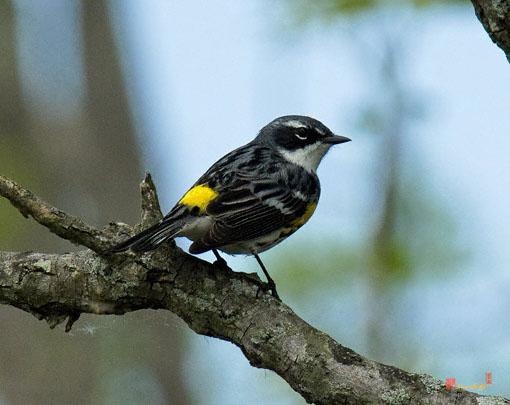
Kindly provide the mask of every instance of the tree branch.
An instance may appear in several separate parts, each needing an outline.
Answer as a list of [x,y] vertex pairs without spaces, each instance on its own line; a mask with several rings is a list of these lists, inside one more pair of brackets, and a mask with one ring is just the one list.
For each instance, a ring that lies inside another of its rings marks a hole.
[[83,222],[81,219],[72,216],[56,208],[51,206],[27,190],[22,188],[14,182],[0,175],[0,195],[8,199],[20,212],[26,218],[32,215],[35,221],[49,229],[49,230],[62,238],[70,241],[75,244],[87,247],[94,251],[98,252],[104,250],[109,243],[108,239],[103,236],[101,232]]
[[475,10],[477,16],[480,21],[489,35],[493,42],[497,44],[505,53],[509,62],[510,62],[510,0],[472,0]]
[[[119,314],[146,308],[170,310],[182,318],[197,333],[230,341],[239,347],[253,366],[275,371],[309,402],[319,404],[352,404],[375,403],[402,404],[510,404],[508,400],[498,397],[485,397],[462,390],[446,389],[443,382],[427,375],[409,373],[397,368],[374,362],[341,345],[300,318],[286,305],[267,294],[259,294],[260,281],[257,276],[233,271],[209,263],[187,254],[171,243],[152,252],[137,256],[129,252],[105,258],[89,250],[68,254],[52,254],[0,252],[0,303],[12,305],[47,321],[52,328],[68,318],[67,331],[80,313]],[[52,207],[6,178],[0,176],[0,194],[9,199],[25,216],[29,215],[61,237],[99,251],[130,234],[132,230],[125,224],[112,224],[102,230],[93,229],[82,221]],[[161,216],[155,188],[149,175],[141,185],[143,199],[142,217],[145,227]]]

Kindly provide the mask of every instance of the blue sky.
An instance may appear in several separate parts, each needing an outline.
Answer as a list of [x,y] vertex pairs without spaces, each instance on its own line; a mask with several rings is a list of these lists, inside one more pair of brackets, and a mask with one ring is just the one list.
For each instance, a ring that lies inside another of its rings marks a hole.
[[[370,218],[367,183],[375,146],[369,138],[357,132],[354,115],[373,85],[361,68],[356,54],[357,24],[350,23],[324,29],[315,24],[298,35],[278,28],[278,16],[268,2],[144,2],[117,2],[113,9],[122,39],[129,78],[135,81],[133,103],[146,150],[145,167],[152,170],[162,192],[163,205],[167,210],[212,162],[233,148],[248,142],[265,123],[280,115],[293,113],[315,116],[338,133],[351,137],[353,142],[328,154],[319,171],[323,192],[318,210],[308,225],[278,250],[288,252],[300,243],[322,234],[348,241],[360,239]],[[504,292],[509,285],[510,195],[508,152],[510,145],[510,121],[507,116],[510,103],[510,68],[502,52],[493,45],[469,6],[461,8],[428,10],[415,18],[403,12],[406,22],[402,27],[406,49],[405,77],[409,86],[427,101],[426,117],[414,126],[411,147],[419,157],[428,184],[451,211],[460,230],[462,247],[469,251],[472,259],[452,281],[419,287],[420,302],[410,299],[417,291],[406,291],[403,295],[420,321],[415,332],[431,359],[428,365],[438,378],[455,377],[461,383],[483,382],[484,371],[493,371],[494,385],[485,393],[509,395],[510,389],[507,361],[510,355],[510,344],[505,336],[507,299]],[[197,337],[188,372],[198,380],[226,378],[229,383],[210,384],[202,394],[204,400],[214,398],[216,403],[231,403],[243,393],[243,403],[270,403],[276,394],[282,404],[286,389],[283,384],[266,384],[271,373],[252,369],[237,348],[227,343]],[[229,261],[237,268],[257,269],[248,257]],[[166,172],[178,173],[166,185]],[[364,31],[366,41],[379,33]],[[279,252],[269,252],[265,260],[271,268],[271,255]],[[308,315],[320,312],[321,301]]]
[[[310,240],[318,240],[323,236],[349,243],[363,240],[371,221],[371,164],[377,151],[377,142],[359,130],[356,118],[367,99],[377,99],[381,93],[369,71],[379,32],[365,18],[326,27],[316,23],[298,32],[284,29],[289,23],[272,2],[250,0],[241,2],[212,1],[184,2],[117,0],[111,6],[130,90],[131,102],[144,153],[144,167],[152,172],[158,186],[163,209],[167,211],[200,174],[225,153],[251,140],[260,128],[275,117],[286,114],[302,114],[316,117],[337,133],[351,137],[353,142],[334,149],[318,168],[323,191],[318,209],[308,224],[285,243],[262,256],[270,270],[281,253],[291,253]],[[459,229],[461,247],[470,253],[470,259],[453,278],[420,284],[402,292],[402,307],[414,317],[411,328],[427,358],[421,371],[433,373],[438,378],[454,377],[463,384],[482,382],[485,371],[493,372],[494,385],[485,393],[510,395],[508,320],[510,273],[510,214],[510,165],[508,157],[510,146],[510,68],[503,53],[491,41],[476,18],[470,5],[458,8],[433,8],[414,16],[410,10],[391,11],[372,18],[377,28],[389,24],[391,32],[400,36],[403,49],[402,74],[409,89],[427,104],[424,117],[414,123],[408,145],[413,160],[406,163],[423,171],[425,181],[451,213]],[[193,349],[187,369],[193,389],[204,403],[267,403],[294,403],[302,401],[272,373],[251,368],[238,349],[228,343],[192,335]],[[356,329],[363,314],[362,286],[338,286],[343,295],[327,303],[319,300],[303,308],[296,302],[287,301],[305,319],[338,339],[340,329],[330,327],[334,316],[340,328],[347,319]],[[58,95],[70,109],[78,109],[82,90],[77,77],[81,75],[76,25],[57,26],[71,35],[60,37],[61,63],[69,68],[61,74],[46,75],[65,82],[70,92]],[[31,87],[31,65],[43,69],[36,52],[21,47],[26,87]],[[52,82],[45,82],[48,88],[32,88],[29,97],[36,106],[49,106],[43,114],[52,114],[53,99],[45,103],[38,96],[52,97]],[[252,258],[228,259],[233,268],[256,272],[257,266]],[[55,14],[65,2],[58,0],[59,7],[41,7],[41,12]],[[341,342],[360,350],[348,337]],[[77,13],[77,8],[69,6],[62,13]],[[35,22],[28,19],[21,32]],[[18,1],[18,9],[23,9],[24,0]],[[279,291],[285,298],[285,285]],[[33,86],[42,86],[36,79]]]

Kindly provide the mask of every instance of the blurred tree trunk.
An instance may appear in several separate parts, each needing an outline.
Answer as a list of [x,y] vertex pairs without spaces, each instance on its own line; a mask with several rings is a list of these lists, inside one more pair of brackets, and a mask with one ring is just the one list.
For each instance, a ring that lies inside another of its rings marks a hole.
[[26,114],[24,105],[22,100],[16,55],[15,42],[14,11],[10,0],[0,0],[0,47],[1,51],[0,64],[0,135],[2,140],[10,133],[16,133],[22,136],[26,131]]
[[[101,224],[113,218],[133,222],[134,216],[139,214],[139,201],[133,201],[132,196],[138,194],[137,188],[143,173],[140,169],[140,154],[137,146],[131,119],[112,27],[108,15],[107,0],[102,0],[93,2],[83,0],[84,38],[87,86],[87,108],[93,133],[92,138],[97,146],[90,157],[91,166],[84,171],[89,177],[92,193],[105,199],[101,202]],[[165,397],[168,404],[184,404],[189,403],[182,376],[183,339],[181,329],[164,327],[155,316],[144,322],[148,314],[139,312],[128,321],[122,320],[122,333],[117,337],[121,339],[128,338],[138,340],[137,346],[109,341],[117,350],[104,352],[103,365],[107,366],[117,359],[108,357],[108,353],[139,363],[144,362],[160,380],[160,384],[165,391]],[[140,322],[148,326],[140,330]],[[175,322],[175,317],[168,317]]]
[[[19,179],[15,171],[22,167],[33,180],[26,182],[51,201],[99,227],[109,220],[119,220],[131,223],[139,222],[139,201],[131,197],[138,195],[138,185],[143,175],[138,144],[133,126],[106,0],[81,1],[85,98],[83,111],[75,116],[60,115],[50,120],[43,114],[34,114],[24,106],[17,64],[13,6],[9,0],[0,0],[0,84],[0,122],[1,140],[15,146],[17,153],[14,168],[3,173]],[[162,326],[160,318],[140,311],[128,319],[109,317],[104,323],[104,329],[92,336],[80,331],[83,325],[94,324],[97,320],[86,316],[75,325],[74,336],[65,336],[61,331],[48,331],[46,327],[20,311],[1,306],[0,311],[2,330],[0,337],[0,395],[13,404],[53,403],[58,404],[81,403],[100,403],[118,399],[105,394],[120,371],[127,365],[144,370],[157,381],[166,404],[185,404],[189,402],[181,374],[183,337],[180,329]],[[62,251],[76,248],[49,233],[43,233],[19,216],[16,228],[29,228],[28,234],[5,243],[9,249],[23,250]],[[59,54],[42,50],[43,56]],[[47,42],[48,47],[58,46]]]
[[374,225],[371,247],[371,261],[368,268],[368,282],[369,286],[367,330],[367,348],[370,355],[382,361],[390,358],[393,354],[391,349],[395,346],[388,334],[386,323],[387,314],[391,312],[392,306],[388,288],[392,283],[392,275],[394,271],[393,254],[395,246],[397,219],[397,201],[402,198],[399,194],[400,162],[400,147],[402,142],[405,117],[403,101],[403,92],[400,86],[396,65],[399,56],[390,38],[386,38],[383,44],[378,78],[385,89],[386,98],[378,113],[380,117],[380,152],[378,158],[375,177],[380,189],[380,195],[378,199],[379,211],[377,221]]
[[80,168],[79,172],[86,182],[88,188],[98,201],[100,215],[97,219],[100,225],[113,218],[132,222],[138,220],[139,202],[132,200],[133,193],[138,193],[138,185],[143,175],[140,165],[140,153],[133,127],[112,27],[109,18],[106,0],[86,1],[82,0],[83,18],[84,50],[86,85],[86,108],[89,127],[89,150],[84,151],[88,156],[85,162],[86,167]]

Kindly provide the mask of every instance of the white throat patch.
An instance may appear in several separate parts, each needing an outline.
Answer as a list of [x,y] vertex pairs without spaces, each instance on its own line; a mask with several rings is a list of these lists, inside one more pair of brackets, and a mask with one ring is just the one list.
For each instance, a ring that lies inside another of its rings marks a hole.
[[288,161],[302,167],[306,170],[310,172],[315,173],[317,169],[320,162],[330,147],[331,145],[322,143],[319,141],[315,143],[293,151],[279,149],[279,151],[284,157]]

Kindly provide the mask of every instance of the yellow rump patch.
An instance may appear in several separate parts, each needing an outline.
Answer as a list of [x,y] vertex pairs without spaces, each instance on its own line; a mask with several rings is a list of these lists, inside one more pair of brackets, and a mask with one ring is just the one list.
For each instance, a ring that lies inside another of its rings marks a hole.
[[289,227],[283,229],[283,233],[288,233],[296,231],[298,229],[308,221],[314,212],[316,208],[317,204],[313,203],[308,206],[303,216],[292,221]]
[[182,198],[178,203],[186,205],[192,208],[196,206],[200,209],[200,213],[204,211],[208,204],[218,196],[218,194],[216,191],[204,184],[202,185],[198,185],[189,190]]

